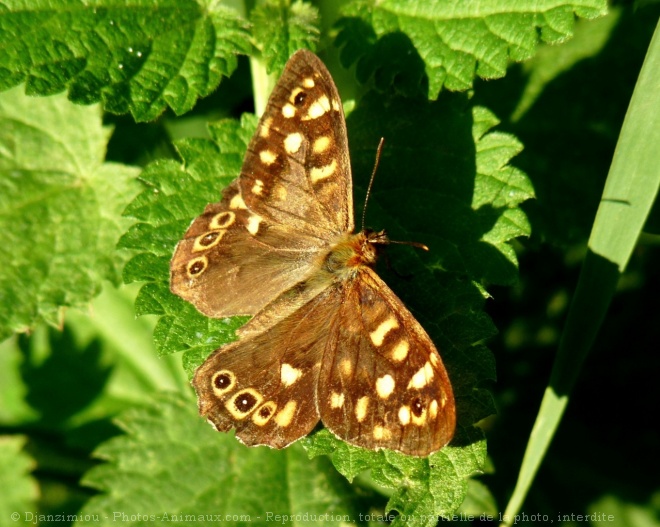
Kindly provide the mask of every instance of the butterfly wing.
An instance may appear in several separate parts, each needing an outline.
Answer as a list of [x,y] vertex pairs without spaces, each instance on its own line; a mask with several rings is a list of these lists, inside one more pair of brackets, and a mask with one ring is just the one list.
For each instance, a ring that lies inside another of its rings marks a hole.
[[352,231],[354,227],[351,172],[346,128],[342,105],[331,75],[319,58],[307,50],[300,50],[291,57],[270,97],[256,133],[248,148],[239,181],[240,190],[248,209],[272,223],[285,224],[297,232],[319,237],[327,241],[340,234]]
[[315,257],[339,235],[353,230],[352,187],[346,128],[340,99],[329,72],[314,54],[302,49],[292,56],[273,91],[257,130],[249,145],[239,178],[226,189],[221,202],[207,206],[205,212],[194,221],[177,247],[171,263],[171,291],[192,303],[206,316],[254,315],[283,293],[305,279],[313,270]]
[[436,348],[422,327],[383,281],[369,268],[363,267],[355,278],[344,283],[342,306],[331,322],[329,339],[324,353],[317,391],[317,396],[321,419],[326,427],[339,438],[361,447],[371,449],[386,448],[417,456],[425,456],[440,449],[452,439],[455,428],[455,405],[450,381]]
[[328,336],[325,324],[339,308],[341,297],[339,288],[331,287],[308,302],[293,314],[280,321],[265,332],[256,333],[216,350],[196,372],[193,383],[198,395],[200,411],[220,432],[235,428],[237,437],[247,445],[266,445],[276,448],[282,448],[310,433],[319,420],[315,396],[321,361]]
[[172,292],[195,305],[199,311],[210,317],[221,317],[241,314],[254,315],[283,291],[288,290],[311,271],[313,258],[324,245],[320,240],[301,234],[293,235],[285,226],[267,223],[257,219],[246,207],[238,191],[238,186],[235,181],[225,190],[223,200],[219,203],[208,205],[204,213],[194,221],[177,247],[170,265],[171,276],[170,285]]

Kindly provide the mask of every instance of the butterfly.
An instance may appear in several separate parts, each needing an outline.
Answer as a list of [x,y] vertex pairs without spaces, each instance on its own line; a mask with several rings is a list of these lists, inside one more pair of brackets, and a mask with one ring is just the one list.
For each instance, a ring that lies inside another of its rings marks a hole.
[[451,384],[437,349],[423,328],[373,269],[380,246],[390,243],[384,230],[354,232],[351,171],[346,126],[341,101],[332,77],[318,56],[302,49],[291,56],[272,93],[246,153],[239,177],[225,188],[220,202],[208,205],[203,214],[194,220],[177,247],[171,262],[171,290],[209,317],[252,315],[251,320],[237,331],[238,340],[216,349],[196,371],[192,382],[198,396],[200,413],[220,432],[235,428],[237,438],[245,444],[282,448],[309,434],[320,421],[339,439],[370,450],[389,449],[415,456],[427,456],[450,442],[455,430],[455,405]]

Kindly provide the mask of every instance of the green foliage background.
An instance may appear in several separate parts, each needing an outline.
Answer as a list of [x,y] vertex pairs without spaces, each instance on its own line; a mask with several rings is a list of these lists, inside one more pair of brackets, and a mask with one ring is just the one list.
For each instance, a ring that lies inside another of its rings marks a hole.
[[[603,0],[561,1],[355,0],[342,2],[105,0],[89,4],[71,0],[2,3],[0,10],[0,256],[0,485],[0,525],[164,525],[176,521],[197,525],[228,524],[406,524],[467,523],[496,524],[509,501],[546,386],[621,127],[660,12],[659,5],[606,4]],[[245,319],[210,320],[168,292],[168,261],[187,224],[238,174],[245,149],[257,122],[251,111],[262,107],[288,56],[302,46],[317,51],[333,73],[346,108],[358,218],[378,139],[387,139],[366,221],[375,228],[386,228],[393,239],[422,241],[432,249],[426,255],[401,246],[388,251],[392,268],[412,273],[406,280],[384,265],[378,270],[429,331],[445,359],[458,401],[458,431],[452,444],[425,460],[349,447],[322,429],[284,451],[244,448],[229,434],[216,434],[199,418],[188,378],[210,352],[230,339]],[[529,515],[517,525],[538,525],[532,514],[547,515],[557,526],[577,523],[558,514],[612,514],[616,525],[660,525],[657,407],[657,309],[649,308],[658,294],[657,214],[652,213],[619,285],[607,318],[579,377],[561,427],[520,512]],[[644,99],[652,107],[660,107],[660,90]],[[660,153],[647,164],[660,167]]]

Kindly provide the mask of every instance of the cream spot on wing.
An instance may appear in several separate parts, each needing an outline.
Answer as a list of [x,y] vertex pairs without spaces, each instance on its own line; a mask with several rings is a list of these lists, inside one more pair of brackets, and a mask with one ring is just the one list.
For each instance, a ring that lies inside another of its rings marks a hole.
[[437,366],[440,361],[438,356],[437,353],[431,352],[429,355],[430,362],[435,366]]
[[275,197],[280,201],[284,201],[285,200],[287,196],[287,192],[286,188],[282,185],[278,183],[275,187],[274,192]]
[[335,99],[333,99],[332,102],[332,107],[334,111],[339,111],[340,107],[340,106],[339,102]]
[[399,327],[397,320],[391,315],[390,317],[381,323],[375,330],[370,333],[370,338],[372,342],[375,346],[381,346],[386,336],[390,331]]
[[264,426],[272,417],[278,405],[273,401],[268,401],[256,410],[252,416],[252,421],[259,426]]
[[400,423],[404,426],[408,425],[409,424],[411,419],[411,415],[410,408],[407,406],[401,406],[398,412],[398,416]]
[[345,397],[343,393],[332,392],[331,399],[330,403],[332,408],[340,408],[343,406]]
[[396,362],[400,362],[404,360],[407,356],[409,351],[409,345],[406,339],[402,338],[401,340],[394,345],[391,351],[391,355],[392,359]]
[[306,88],[310,89],[314,87],[315,85],[315,83],[313,79],[309,77],[303,79],[302,85]]
[[287,153],[291,154],[295,154],[299,150],[302,143],[302,136],[299,132],[295,132],[290,134],[285,138],[284,142],[284,146]]
[[434,372],[430,362],[426,362],[424,366],[419,369],[413,376],[410,381],[408,385],[408,389],[413,388],[420,389],[427,385],[432,379],[434,375]]
[[275,422],[281,427],[286,427],[290,425],[294,417],[297,406],[297,401],[290,401],[275,415]]
[[271,124],[272,124],[273,118],[271,117],[267,117],[263,122],[260,127],[259,134],[262,138],[266,138],[269,136]]
[[331,163],[327,165],[320,167],[313,167],[310,171],[310,176],[312,183],[315,183],[330,176],[335,172],[337,166],[337,162],[334,158]]
[[387,374],[377,379],[376,384],[376,389],[377,393],[380,398],[385,399],[389,397],[394,390],[395,386],[395,382],[392,376]]
[[295,383],[302,375],[302,370],[295,368],[285,362],[281,367],[281,383],[285,386],[289,386]]
[[379,440],[386,440],[390,439],[392,434],[390,430],[379,425],[378,425],[374,427],[373,434],[374,439]]
[[282,110],[282,114],[286,119],[294,117],[296,113],[296,109],[292,104],[288,103],[283,106]]
[[237,194],[231,198],[229,206],[232,209],[247,209],[247,207],[241,195]]
[[330,146],[331,140],[329,136],[321,136],[314,141],[313,146],[313,153],[319,154],[325,151]]
[[432,419],[436,417],[438,412],[438,404],[437,400],[433,399],[429,406],[429,414]]
[[270,165],[274,163],[275,162],[277,158],[276,154],[269,150],[264,150],[259,153],[260,161],[266,165]]
[[264,186],[263,181],[259,179],[256,179],[254,184],[251,190],[253,194],[260,195],[262,194]]
[[218,431],[217,427],[213,421],[209,418],[207,418],[207,423],[210,424],[215,431]]
[[257,215],[251,215],[248,219],[247,225],[246,227],[249,233],[253,235],[253,236],[257,234],[259,229],[260,223],[262,222],[262,218]]
[[355,412],[356,418],[358,422],[362,422],[365,418],[367,414],[367,411],[369,403],[369,396],[362,396],[357,402],[355,408]]
[[322,95],[321,97],[312,103],[309,107],[306,115],[302,119],[303,121],[316,119],[322,116],[331,109],[331,105],[329,100],[326,95]]
[[343,359],[340,363],[340,370],[344,377],[348,377],[352,375],[353,371],[353,366],[352,362],[348,359]]

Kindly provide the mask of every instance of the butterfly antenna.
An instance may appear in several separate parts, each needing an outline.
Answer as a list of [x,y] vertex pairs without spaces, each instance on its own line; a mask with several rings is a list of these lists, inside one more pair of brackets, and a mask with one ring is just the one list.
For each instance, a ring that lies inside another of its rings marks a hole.
[[[379,163],[384,143],[384,138],[381,137],[376,153],[376,157],[366,194],[362,215],[362,231],[365,231],[365,220],[368,201],[370,196],[373,184]],[[424,244],[418,242],[391,240],[385,236],[380,243],[387,244],[395,244],[406,245],[421,249],[425,251],[429,251],[429,247]],[[374,240],[374,244],[379,242]]]
[[378,166],[381,155],[384,143],[384,139],[385,138],[381,137],[376,153],[376,157],[374,165],[367,190],[362,214],[362,231],[366,230],[365,229],[365,219],[368,201],[370,196],[373,183]]

